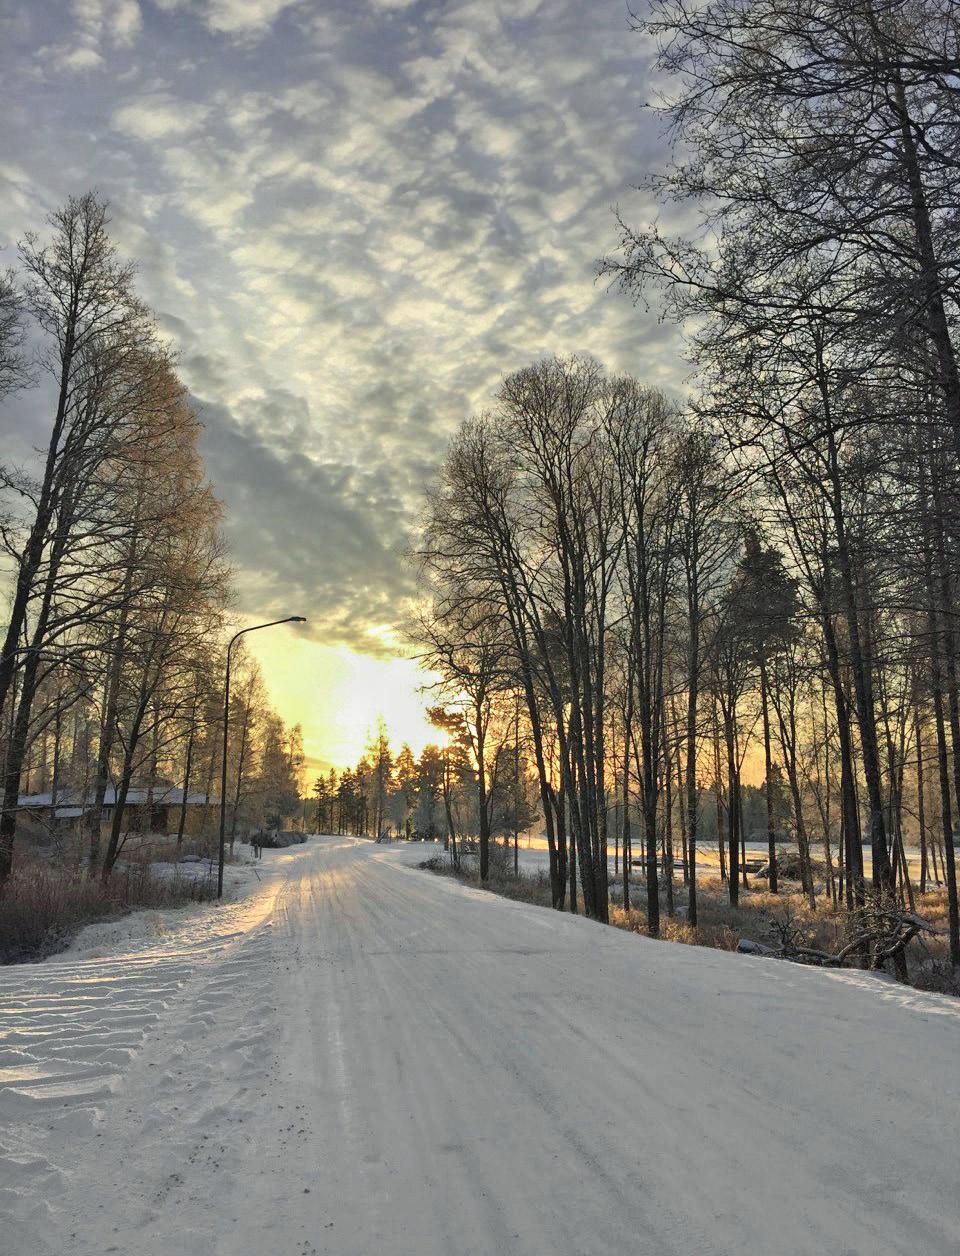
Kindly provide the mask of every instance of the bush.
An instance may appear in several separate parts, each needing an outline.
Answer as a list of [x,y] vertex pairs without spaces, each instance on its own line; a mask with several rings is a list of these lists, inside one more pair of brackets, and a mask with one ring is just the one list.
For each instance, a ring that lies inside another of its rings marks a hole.
[[121,916],[134,909],[169,907],[213,898],[216,882],[175,875],[162,877],[154,876],[148,863],[131,863],[115,868],[107,883],[98,876],[89,876],[84,869],[30,864],[17,869],[0,892],[0,963],[4,964],[42,959],[65,948],[80,929],[88,923]]
[[[149,833],[131,834],[125,836],[120,858],[124,861],[134,860],[138,862],[165,862],[174,863],[189,857],[217,859],[219,842],[217,833],[200,836],[185,836],[181,844],[177,845],[175,835]],[[82,863],[85,851],[73,852],[75,862]]]
[[306,833],[299,831],[280,831],[275,830],[263,832],[250,838],[251,844],[255,842],[265,849],[282,849],[297,844],[304,844],[307,840]]
[[[788,850],[778,847],[777,852],[777,870],[779,879],[798,882],[802,880],[802,862],[798,851]],[[810,863],[812,874],[815,878],[822,879],[827,875],[826,863],[811,856]],[[767,878],[770,866],[766,863],[757,875],[761,878]]]
[[445,872],[450,865],[450,863],[445,857],[437,855],[429,858],[421,862],[417,865],[419,869],[437,872]]
[[490,867],[503,872],[512,871],[514,857],[512,840],[508,843],[504,841],[491,839],[489,845],[489,861]]

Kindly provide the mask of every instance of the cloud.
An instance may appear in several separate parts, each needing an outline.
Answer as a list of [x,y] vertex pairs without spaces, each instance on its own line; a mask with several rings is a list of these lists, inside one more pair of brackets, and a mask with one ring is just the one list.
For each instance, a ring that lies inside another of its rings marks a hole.
[[258,31],[269,27],[282,12],[291,8],[297,0],[209,0],[205,8],[206,21],[212,30],[233,33]]
[[160,8],[169,12],[186,11],[199,17],[212,32],[245,38],[266,32],[281,14],[302,4],[305,0],[154,0]]
[[[203,449],[208,470],[214,477],[228,506],[227,530],[245,608],[266,615],[287,613],[292,605],[308,617],[307,634],[328,644],[347,644],[363,653],[389,653],[379,629],[395,620],[397,610],[413,593],[413,574],[404,561],[404,549],[410,542],[409,519],[378,470],[311,456],[302,439],[311,428],[311,417],[301,397],[273,389],[245,403],[246,423],[218,404],[196,400],[204,425]],[[260,432],[274,437],[270,444]]]
[[37,0],[9,48],[0,44],[0,71],[14,101],[0,146],[0,240],[14,238],[68,194],[96,182],[112,199],[118,243],[140,261],[141,288],[181,350],[181,371],[202,410],[207,467],[226,502],[243,612],[261,613],[296,605],[314,635],[367,651],[382,650],[382,625],[402,620],[415,580],[402,555],[413,541],[423,492],[458,421],[488,401],[502,374],[544,353],[584,351],[656,383],[676,386],[684,376],[674,333],[594,282],[595,259],[615,242],[611,205],[621,201],[630,217],[644,215],[630,184],[662,155],[663,139],[639,109],[645,91],[645,47],[628,33],[620,0],[586,6],[575,0],[450,0],[443,4],[332,0],[323,6],[274,0],[163,0],[141,8],[130,0],[77,0],[69,54],[105,71],[62,94],[24,69],[29,51],[58,46],[58,0]]
[[142,15],[138,0],[72,0],[71,7],[80,33],[82,37],[116,47],[120,47],[131,44],[142,28]]
[[154,90],[143,94],[119,106],[113,114],[112,121],[116,130],[145,142],[164,141],[171,137],[182,138],[199,128],[207,115],[207,110],[204,106],[178,99],[170,91]]
[[68,11],[73,20],[73,29],[67,42],[50,44],[44,51],[59,70],[78,72],[101,68],[112,51],[129,47],[134,43],[142,28],[143,18],[138,0],[71,0]]

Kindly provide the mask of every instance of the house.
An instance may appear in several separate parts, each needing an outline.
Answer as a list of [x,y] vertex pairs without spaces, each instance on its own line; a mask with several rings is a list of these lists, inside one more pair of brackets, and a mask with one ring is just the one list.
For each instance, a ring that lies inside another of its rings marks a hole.
[[[124,809],[124,829],[130,831],[153,832],[175,832],[178,826],[180,810],[184,802],[184,790],[160,781],[152,787],[132,786],[128,792]],[[64,789],[56,791],[56,798],[49,792],[19,796],[18,810],[47,828],[68,828],[78,824],[95,800],[95,791],[89,790],[84,797],[79,790]],[[186,794],[187,830],[194,833],[211,801],[206,793],[190,791]],[[105,791],[102,821],[106,825],[112,823],[116,802],[116,788],[110,784]]]

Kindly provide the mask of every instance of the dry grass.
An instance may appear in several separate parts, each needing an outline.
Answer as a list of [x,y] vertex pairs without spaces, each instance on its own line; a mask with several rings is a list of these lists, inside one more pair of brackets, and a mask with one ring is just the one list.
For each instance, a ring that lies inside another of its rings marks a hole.
[[[835,954],[848,938],[848,919],[844,908],[834,909],[826,898],[818,898],[815,912],[798,886],[787,882],[775,896],[757,882],[749,890],[742,890],[738,907],[730,906],[727,887],[717,878],[698,878],[698,924],[695,928],[684,919],[687,897],[683,885],[675,885],[676,915],[670,918],[662,909],[660,939],[667,941],[734,951],[742,937],[770,945],[777,944],[773,922],[788,919],[798,927],[811,947]],[[455,877],[466,884],[513,899],[551,907],[550,881],[545,871],[515,877],[512,871],[491,866],[489,880],[481,887],[474,864],[456,870],[444,857],[437,857],[420,866],[438,874]],[[911,944],[908,953],[910,982],[918,988],[960,995],[960,986],[949,970],[945,936],[926,937]],[[622,888],[618,885],[611,890],[610,925],[648,937],[644,884],[638,881],[631,883],[631,909],[622,907]],[[947,916],[946,892],[941,889],[916,898],[916,912],[940,930],[946,928]]]
[[22,860],[0,892],[0,964],[38,960],[63,949],[82,926],[95,921],[116,918],[136,909],[169,907],[211,898],[216,885],[180,876],[159,877],[151,873],[148,860],[131,860],[116,868],[108,882],[88,876],[84,868],[67,864],[51,865],[38,860]]
[[[202,836],[185,837],[178,848],[175,835],[156,833],[130,833],[125,840],[120,855],[121,861],[135,860],[139,862],[176,862],[186,856],[199,856],[205,858],[217,858],[219,841],[217,832]],[[86,846],[84,842],[78,849],[80,860],[86,858]],[[229,857],[230,849],[228,841],[226,850]]]
[[531,875],[522,873],[518,878],[511,871],[491,863],[487,883],[480,883],[474,860],[470,860],[457,867],[446,856],[436,855],[419,864],[421,868],[442,876],[448,876],[472,887],[512,899],[550,908],[552,904],[549,878],[544,872]]
[[[667,917],[661,905],[661,937],[667,940],[734,951],[743,936],[772,945],[771,921],[789,917],[801,928],[812,946],[828,951],[839,949],[845,939],[845,918],[843,912],[835,912],[825,899],[817,899],[817,911],[811,911],[808,901],[798,888],[788,884],[776,895],[761,887],[741,891],[739,907],[730,906],[727,887],[717,878],[698,878],[698,925],[694,928],[684,919],[687,897],[685,889],[679,885],[675,886],[677,917]],[[614,902],[611,907],[611,922],[647,935],[646,912],[632,907],[628,914]],[[645,885],[634,883],[631,888],[633,901],[643,903]]]

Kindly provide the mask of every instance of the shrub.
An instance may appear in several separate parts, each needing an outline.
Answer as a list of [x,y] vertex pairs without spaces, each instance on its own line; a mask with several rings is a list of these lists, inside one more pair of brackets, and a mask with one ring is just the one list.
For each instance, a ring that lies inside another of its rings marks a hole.
[[262,832],[255,837],[250,838],[251,844],[255,841],[265,849],[282,849],[295,844],[304,844],[307,840],[306,833],[294,830],[288,831],[271,830]]
[[442,856],[437,855],[429,858],[419,863],[418,868],[434,872],[446,872],[450,866],[450,862]]
[[147,862],[133,862],[116,867],[106,883],[98,876],[89,876],[84,869],[33,863],[20,866],[0,891],[0,964],[38,960],[65,948],[82,926],[95,921],[119,917],[134,909],[170,907],[211,898],[215,892],[215,882],[177,875],[160,877],[153,874]]

